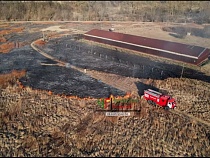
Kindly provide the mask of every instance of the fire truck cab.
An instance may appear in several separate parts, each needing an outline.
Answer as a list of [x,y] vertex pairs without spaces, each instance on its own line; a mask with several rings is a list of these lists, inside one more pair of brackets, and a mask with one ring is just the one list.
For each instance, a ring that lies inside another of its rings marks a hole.
[[154,105],[154,106],[158,105],[165,108],[166,109],[172,109],[176,108],[176,103],[175,99],[168,95],[163,95],[162,93],[149,89],[145,90],[144,91],[144,97],[150,105]]

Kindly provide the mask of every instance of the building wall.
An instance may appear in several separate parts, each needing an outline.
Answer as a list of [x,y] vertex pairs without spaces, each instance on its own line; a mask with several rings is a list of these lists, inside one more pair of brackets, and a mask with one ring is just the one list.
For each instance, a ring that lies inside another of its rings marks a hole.
[[210,49],[206,49],[202,54],[203,55],[199,56],[198,61],[197,59],[196,65],[198,65],[202,63],[203,61],[208,60],[208,58],[210,55]]
[[[95,41],[97,42],[106,44],[115,46],[128,49],[138,51],[139,53],[143,53],[142,52],[147,54],[154,55],[167,58],[188,63],[197,65],[199,63],[197,59],[190,58],[177,55],[173,54],[171,54],[164,52],[151,49],[140,47],[127,44],[113,41],[105,40],[106,39],[101,39],[97,38],[84,35],[83,34],[83,38],[87,39],[88,40]],[[202,55],[201,57],[205,58],[207,56]],[[203,54],[205,54],[204,52]]]

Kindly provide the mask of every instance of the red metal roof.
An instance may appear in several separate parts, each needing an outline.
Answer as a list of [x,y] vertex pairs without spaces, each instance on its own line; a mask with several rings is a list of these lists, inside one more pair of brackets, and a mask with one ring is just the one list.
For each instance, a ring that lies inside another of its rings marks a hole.
[[205,52],[206,52],[206,48],[201,47],[199,46],[189,45],[173,42],[156,39],[132,35],[120,33],[107,31],[103,30],[94,29],[84,34],[84,35],[89,36],[91,36],[97,38],[102,38],[107,39],[113,41],[117,41],[119,42],[133,45],[143,47],[150,49],[154,49],[158,51],[164,51],[168,53],[174,54],[191,58],[198,59],[199,56]]

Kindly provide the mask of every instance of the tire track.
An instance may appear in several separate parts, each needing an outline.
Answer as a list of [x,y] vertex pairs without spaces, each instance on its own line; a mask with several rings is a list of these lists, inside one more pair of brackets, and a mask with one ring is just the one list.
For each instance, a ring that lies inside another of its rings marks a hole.
[[39,40],[43,40],[41,39],[39,39],[31,43],[31,47],[42,55],[49,59],[50,59],[58,63],[59,63],[60,66],[65,66],[66,64],[66,63],[56,59],[57,58],[55,58],[51,56],[39,49],[40,48],[35,47],[34,43]]
[[169,111],[175,114],[179,114],[178,115],[187,117],[193,120],[206,125],[210,127],[210,123],[201,119],[194,116],[181,111],[177,109],[173,109],[175,110],[171,110]]
[[138,89],[135,83],[136,82],[140,81],[140,79],[130,77],[126,77],[114,74],[101,72],[93,70],[89,71],[87,71],[87,75],[88,74],[92,77],[98,79],[96,80],[101,80],[103,82],[112,86],[121,90],[125,92],[131,92],[133,95],[138,96]]

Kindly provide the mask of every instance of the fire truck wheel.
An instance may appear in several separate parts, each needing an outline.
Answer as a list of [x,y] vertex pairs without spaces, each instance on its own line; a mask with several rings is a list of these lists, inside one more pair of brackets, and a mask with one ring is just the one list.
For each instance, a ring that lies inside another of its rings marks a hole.
[[151,100],[147,100],[148,104],[153,105],[153,102]]
[[169,110],[169,107],[167,106],[164,107],[165,110]]
[[156,103],[154,102],[152,102],[154,107],[156,107]]

